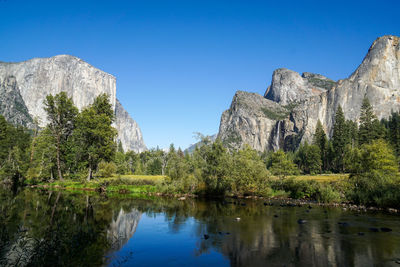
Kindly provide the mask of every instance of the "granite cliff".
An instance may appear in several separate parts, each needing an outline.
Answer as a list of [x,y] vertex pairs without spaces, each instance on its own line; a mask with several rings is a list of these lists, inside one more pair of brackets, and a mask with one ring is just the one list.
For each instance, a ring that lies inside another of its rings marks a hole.
[[278,69],[274,71],[271,83],[263,96],[258,94],[239,91],[234,95],[231,107],[222,114],[218,137],[228,146],[234,148],[239,148],[247,144],[260,151],[282,149],[289,150],[297,148],[300,143],[306,141],[310,142],[315,131],[317,120],[321,121],[328,136],[332,135],[335,114],[339,105],[344,109],[346,119],[358,121],[363,98],[368,97],[379,119],[390,117],[391,111],[400,111],[400,38],[395,36],[384,36],[379,38],[373,43],[361,64],[350,77],[336,82],[319,74],[307,73],[302,74],[286,69]]
[[93,102],[94,98],[100,94],[105,93],[110,96],[111,103],[116,115],[115,126],[118,131],[118,141],[121,141],[124,150],[131,150],[139,152],[146,149],[139,126],[128,114],[116,98],[116,79],[115,77],[96,68],[78,58],[67,55],[61,55],[48,58],[35,58],[27,61],[15,63],[10,63],[0,62],[0,114],[4,115],[6,119],[15,124],[20,124],[31,127],[33,119],[38,119],[40,127],[46,125],[47,121],[46,115],[43,106],[43,101],[48,94],[54,95],[63,91],[67,92],[68,96],[72,98],[76,106],[81,109]]

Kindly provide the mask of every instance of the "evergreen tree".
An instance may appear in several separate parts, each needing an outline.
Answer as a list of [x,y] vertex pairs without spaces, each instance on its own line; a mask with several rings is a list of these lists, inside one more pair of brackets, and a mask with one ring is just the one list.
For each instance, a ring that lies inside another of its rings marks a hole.
[[358,126],[356,122],[349,120],[347,120],[346,123],[346,131],[347,133],[346,144],[350,144],[352,148],[354,148],[358,146]]
[[322,164],[320,148],[316,145],[310,145],[306,142],[300,146],[296,154],[296,162],[301,170],[305,173],[308,174],[312,174],[321,173],[322,169]]
[[367,97],[366,96],[363,100],[360,113],[359,139],[360,145],[364,144],[368,144],[377,139],[384,137],[384,133],[383,126],[379,122]]
[[328,151],[328,140],[325,132],[323,128],[322,124],[319,119],[316,126],[316,130],[314,135],[313,142],[312,144],[318,146],[320,153],[320,157],[322,165],[323,166],[321,166],[323,170],[327,170],[328,162],[328,155],[327,157]]
[[58,177],[61,180],[63,180],[62,168],[62,164],[66,164],[63,161],[63,157],[66,153],[65,148],[66,143],[71,135],[73,131],[75,125],[75,121],[78,110],[74,105],[72,99],[67,97],[67,95],[64,91],[54,96],[50,94],[46,98],[44,102],[45,108],[49,122],[48,126],[52,133],[56,142],[56,158]]
[[334,152],[334,169],[339,172],[343,172],[344,170],[343,160],[345,149],[345,147],[348,142],[348,136],[345,118],[344,115],[342,108],[339,106],[336,112],[335,116],[335,120],[333,130],[332,140],[332,144]]
[[85,162],[88,169],[88,175],[87,180],[89,181],[93,175],[93,171],[97,169],[97,166],[100,161],[110,162],[114,157],[116,149],[115,138],[117,134],[116,129],[111,126],[114,119],[114,115],[112,107],[109,101],[109,97],[105,94],[101,94],[95,99],[93,104],[82,110],[77,119],[77,126],[75,132],[76,136],[75,137],[79,145],[79,152],[81,160]]
[[387,131],[387,138],[394,150],[398,158],[400,155],[400,116],[398,112],[392,112],[391,116],[390,116],[388,121],[383,120],[382,124],[386,125]]
[[289,175],[299,174],[299,171],[297,167],[284,151],[280,150],[279,150],[271,154],[271,160],[270,158],[271,165],[270,170],[272,174],[278,176],[282,179]]

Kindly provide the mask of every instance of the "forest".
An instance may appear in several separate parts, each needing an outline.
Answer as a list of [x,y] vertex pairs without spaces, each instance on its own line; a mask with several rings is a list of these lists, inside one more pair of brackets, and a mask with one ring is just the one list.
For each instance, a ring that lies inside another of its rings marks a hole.
[[[121,143],[116,142],[117,131],[113,128],[114,114],[108,96],[104,94],[97,97],[91,105],[79,111],[66,93],[62,92],[54,96],[49,94],[44,102],[48,122],[47,126],[40,128],[37,119],[34,130],[12,125],[0,115],[0,179],[3,184],[17,186],[73,181],[86,184],[96,181],[108,186],[108,179],[115,178],[112,182],[130,184],[136,186],[143,184],[152,185],[155,191],[167,194],[175,193],[208,196],[247,196],[304,198],[326,203],[343,202],[384,207],[399,207],[400,193],[399,158],[400,154],[400,114],[394,111],[388,119],[378,120],[367,97],[363,101],[359,123],[347,120],[340,105],[336,112],[332,136],[330,140],[322,127],[322,123],[318,122],[312,143],[302,143],[296,151],[266,151],[261,153],[246,145],[240,150],[227,149],[219,139],[213,142],[206,137],[200,135],[201,143],[192,153],[185,152],[171,144],[168,152],[157,148],[138,153],[131,151],[123,151]],[[319,182],[313,179],[307,181],[295,178],[306,173],[317,177],[329,174],[347,174],[344,179]],[[132,181],[123,178],[127,175],[162,175],[163,179],[151,181],[145,179]]]

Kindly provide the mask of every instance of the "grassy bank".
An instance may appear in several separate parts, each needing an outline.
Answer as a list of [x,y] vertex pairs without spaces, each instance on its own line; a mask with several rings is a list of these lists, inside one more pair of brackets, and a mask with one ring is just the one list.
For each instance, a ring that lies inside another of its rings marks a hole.
[[152,193],[156,192],[156,186],[162,182],[166,177],[157,175],[156,176],[148,175],[121,175],[107,178],[94,179],[90,181],[76,181],[70,180],[47,182],[43,182],[35,183],[29,179],[24,182],[29,186],[40,187],[55,189],[60,189],[74,191],[79,190],[94,191],[116,193],[126,194],[145,193]]
[[[56,190],[60,189],[72,191],[82,190],[87,191],[94,191],[112,193],[130,194],[145,193],[166,193],[165,182],[169,181],[169,177],[158,175],[120,175],[111,177],[94,179],[90,181],[76,181],[70,180],[35,183],[29,179],[25,182],[28,186],[48,188]],[[342,184],[348,179],[349,175],[345,174],[323,174],[321,175],[301,175],[288,177],[282,180],[277,177],[273,177],[266,182],[270,184],[271,189],[265,197],[315,198],[324,202],[340,201],[340,197],[339,193],[332,193],[336,190],[331,185],[338,184]],[[174,192],[173,190],[168,194],[182,194],[182,192]]]

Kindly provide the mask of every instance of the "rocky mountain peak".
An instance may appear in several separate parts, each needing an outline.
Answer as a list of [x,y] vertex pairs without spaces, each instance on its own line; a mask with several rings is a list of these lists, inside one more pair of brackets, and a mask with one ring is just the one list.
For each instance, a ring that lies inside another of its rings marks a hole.
[[[278,69],[273,72],[271,84],[266,91],[262,101],[262,96],[243,92],[235,95],[230,108],[222,114],[218,137],[231,147],[237,148],[247,144],[260,151],[267,149],[282,149],[293,150],[302,142],[312,140],[318,120],[322,122],[324,128],[329,136],[332,136],[335,113],[339,105],[343,108],[346,119],[358,121],[362,102],[365,96],[369,99],[375,113],[379,119],[389,117],[392,112],[400,111],[400,37],[388,35],[379,38],[372,44],[361,64],[350,77],[336,82],[322,75],[306,72],[301,75],[294,71],[283,68]],[[238,101],[246,105],[237,105]]]
[[325,91],[330,89],[334,86],[335,82],[319,74],[315,74],[306,72],[301,75],[294,71],[284,68],[280,68],[273,72],[271,84],[265,92],[264,97],[268,99],[281,104],[282,105],[287,105],[291,103],[295,103],[301,102],[313,96],[318,95]]
[[350,79],[355,80],[359,80],[362,82],[367,82],[379,87],[392,88],[396,85],[400,84],[400,38],[392,35],[386,35],[375,40],[369,49],[367,54],[360,65],[355,72],[351,75]]
[[[11,113],[18,112],[17,120],[11,121],[17,124],[21,124],[21,119],[33,118],[37,118],[41,126],[47,125],[47,117],[43,107],[43,102],[47,95],[51,94],[55,95],[63,91],[73,99],[75,105],[80,109],[90,105],[97,96],[104,93],[109,95],[111,103],[116,115],[116,119],[115,126],[118,130],[118,140],[122,143],[124,150],[142,151],[146,149],[142,137],[140,129],[136,123],[123,108],[119,103],[117,108],[116,89],[116,78],[112,75],[94,67],[81,59],[70,55],[60,55],[49,58],[35,58],[23,62],[9,63],[0,62],[0,80],[4,80],[1,89],[4,94],[0,99],[0,103],[3,107],[0,113],[9,119],[13,117]],[[4,101],[12,101],[17,101],[16,104],[9,104]],[[27,114],[22,114],[25,110]]]

